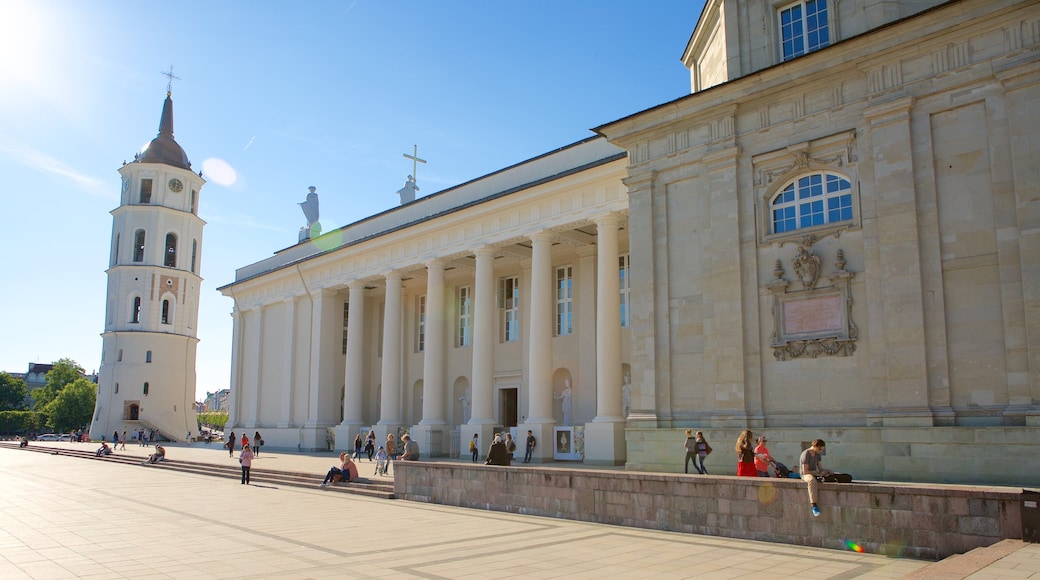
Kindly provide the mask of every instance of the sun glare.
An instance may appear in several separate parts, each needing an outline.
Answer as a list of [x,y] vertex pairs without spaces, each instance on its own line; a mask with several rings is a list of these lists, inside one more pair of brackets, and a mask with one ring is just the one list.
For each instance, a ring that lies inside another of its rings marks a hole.
[[47,51],[45,45],[54,32],[45,29],[45,16],[33,2],[18,0],[0,2],[0,78],[8,79],[7,86],[12,81],[18,84],[36,85],[43,74],[45,64],[43,56]]

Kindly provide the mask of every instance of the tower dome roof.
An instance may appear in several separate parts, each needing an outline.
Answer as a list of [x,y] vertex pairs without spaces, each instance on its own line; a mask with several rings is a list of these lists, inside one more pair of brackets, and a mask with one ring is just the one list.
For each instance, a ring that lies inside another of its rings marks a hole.
[[173,105],[171,95],[168,91],[163,107],[158,136],[151,141],[147,147],[136,159],[141,162],[160,163],[184,169],[190,169],[190,162],[186,154],[179,144],[174,140],[173,129]]

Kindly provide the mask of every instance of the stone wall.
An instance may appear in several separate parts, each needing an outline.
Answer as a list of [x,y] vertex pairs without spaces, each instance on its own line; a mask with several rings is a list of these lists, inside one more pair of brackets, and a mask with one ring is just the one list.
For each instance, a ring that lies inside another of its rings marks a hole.
[[[948,484],[1034,486],[1040,481],[1040,462],[1025,460],[1035,454],[1036,442],[1040,440],[1040,428],[1036,427],[962,427],[809,428],[752,428],[755,436],[768,436],[771,455],[795,470],[801,453],[814,438],[823,438],[827,445],[824,463],[827,468],[852,474],[856,479]],[[682,472],[684,429],[640,428],[627,429],[627,471]],[[728,429],[695,427],[703,430],[715,451],[705,462],[710,474],[736,475],[734,444],[742,429]]]
[[498,467],[440,462],[396,462],[395,495],[401,499],[464,507],[636,527],[847,550],[861,548],[865,552],[935,560],[1007,539],[1021,539],[1021,491],[1011,488],[874,483],[820,484],[820,518],[811,517],[805,483],[794,479],[739,478],[734,476],[694,476],[548,467]]

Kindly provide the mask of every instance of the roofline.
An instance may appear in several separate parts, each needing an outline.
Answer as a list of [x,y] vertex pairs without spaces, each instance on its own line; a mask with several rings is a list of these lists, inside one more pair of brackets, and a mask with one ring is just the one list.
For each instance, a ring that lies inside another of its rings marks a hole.
[[[261,277],[349,247],[355,246],[420,224],[501,198],[506,196],[614,162],[627,157],[627,152],[622,152],[576,167],[504,190],[451,208],[447,210],[427,215],[419,219],[404,223],[368,236],[288,262],[279,266],[230,283],[216,288],[218,292]],[[601,139],[598,135],[560,148],[456,186],[416,200],[407,205],[411,205],[507,170],[592,140]],[[331,233],[397,210],[399,208],[393,208],[328,232],[323,236]]]

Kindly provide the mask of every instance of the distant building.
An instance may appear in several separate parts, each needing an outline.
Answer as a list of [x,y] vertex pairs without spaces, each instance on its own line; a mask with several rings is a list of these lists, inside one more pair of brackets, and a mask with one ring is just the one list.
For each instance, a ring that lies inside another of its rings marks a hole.
[[228,401],[231,390],[226,388],[215,392],[208,393],[203,405],[205,411],[209,412],[226,411],[228,410]]

